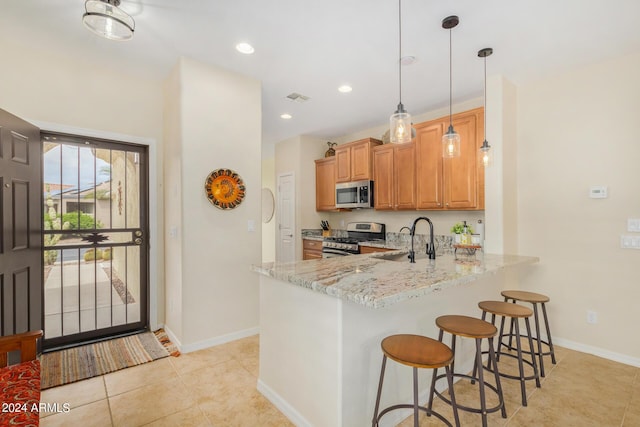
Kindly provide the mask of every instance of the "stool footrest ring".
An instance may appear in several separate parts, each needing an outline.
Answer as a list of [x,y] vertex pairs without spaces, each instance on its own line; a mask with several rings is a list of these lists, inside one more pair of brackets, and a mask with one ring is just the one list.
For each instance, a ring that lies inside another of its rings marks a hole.
[[[487,414],[501,410],[504,405],[504,400],[500,395],[497,388],[493,385],[486,382],[484,382],[484,385],[493,391],[498,397],[499,401],[498,405],[490,408],[486,408],[485,411]],[[456,401],[456,405],[458,409],[463,410],[469,412],[482,414],[482,409],[480,408],[470,407],[462,405]],[[451,375],[454,377],[469,379],[473,382],[479,382],[479,378],[471,375],[463,374],[459,373],[455,373]],[[447,404],[451,405],[451,401],[447,398],[441,393],[434,389],[435,396],[436,395]],[[446,374],[441,374],[436,377],[436,381],[446,377]]]
[[[398,404],[386,408],[382,410],[374,421],[376,426],[377,426],[379,422],[383,415],[394,410],[401,409],[414,409],[414,404]],[[454,426],[442,415],[433,410],[429,411],[426,407],[418,406],[418,409],[424,412],[429,416],[434,416],[439,419],[443,422],[450,427]]]
[[[523,376],[523,377],[507,374],[503,372],[497,372],[501,377],[518,380],[533,380],[537,378],[535,374],[528,376]],[[495,352],[497,357],[502,356],[510,357],[518,360],[518,356],[508,353],[500,351]],[[531,361],[523,359],[522,362],[535,369],[534,365]],[[490,372],[495,372],[489,367],[484,365],[484,369]],[[489,352],[483,352],[483,354],[487,354]]]

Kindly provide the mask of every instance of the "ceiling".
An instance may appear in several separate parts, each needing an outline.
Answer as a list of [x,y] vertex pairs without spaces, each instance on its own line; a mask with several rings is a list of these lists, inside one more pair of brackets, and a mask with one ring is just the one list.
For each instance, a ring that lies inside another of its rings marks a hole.
[[[84,0],[2,0],[0,7],[0,36],[79,56],[100,66],[157,79],[165,79],[181,55],[254,77],[262,82],[263,142],[266,148],[289,137],[303,134],[327,139],[386,123],[398,104],[398,0],[122,0],[121,8],[131,14],[136,22],[136,31],[132,41],[116,42],[99,38],[83,27]],[[476,56],[479,49],[492,46],[494,54],[487,59],[487,74],[501,74],[516,84],[623,54],[640,51],[640,0],[483,0],[402,0],[402,55],[416,56],[415,64],[402,67],[403,104],[410,113],[416,114],[447,106],[449,94],[449,31],[441,27],[442,18],[458,14],[461,23],[453,30],[453,103],[464,101],[482,95],[483,61]],[[241,55],[233,47],[242,40],[256,47],[253,55]],[[296,103],[285,99],[292,91],[311,97],[307,103]],[[354,90],[346,95],[336,90],[343,84],[350,84]],[[279,118],[285,111],[293,116],[289,121]]]

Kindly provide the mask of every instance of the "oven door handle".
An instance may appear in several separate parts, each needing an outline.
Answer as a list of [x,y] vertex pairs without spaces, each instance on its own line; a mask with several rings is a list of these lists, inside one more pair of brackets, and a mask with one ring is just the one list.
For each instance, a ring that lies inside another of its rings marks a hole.
[[352,253],[348,252],[343,250],[325,247],[322,250],[323,253],[333,254],[340,255],[352,255]]

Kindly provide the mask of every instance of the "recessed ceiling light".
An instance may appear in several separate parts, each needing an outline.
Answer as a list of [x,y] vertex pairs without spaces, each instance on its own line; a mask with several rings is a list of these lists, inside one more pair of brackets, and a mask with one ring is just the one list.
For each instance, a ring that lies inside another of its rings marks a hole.
[[250,54],[254,53],[255,49],[250,44],[243,42],[236,45],[236,50],[244,54]]
[[352,91],[353,90],[351,86],[347,85],[343,85],[338,88],[338,90],[339,92],[344,93],[348,93]]
[[287,119],[286,120],[293,118],[292,117],[290,114],[286,113],[283,114],[282,113],[280,117],[283,119]]

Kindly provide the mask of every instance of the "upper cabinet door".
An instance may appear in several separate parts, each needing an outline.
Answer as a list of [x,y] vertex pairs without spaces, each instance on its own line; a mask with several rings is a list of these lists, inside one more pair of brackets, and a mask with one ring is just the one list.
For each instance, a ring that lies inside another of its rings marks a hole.
[[353,145],[351,148],[351,181],[368,180],[372,179],[372,166],[371,145],[367,139],[361,143]]
[[315,161],[316,171],[316,211],[336,211],[335,190],[336,160],[334,156],[328,158],[320,159]]
[[394,187],[394,154],[393,147],[389,144],[382,147],[378,147],[373,150],[373,169],[374,191],[374,208],[378,210],[390,210],[394,208],[394,199],[393,195]]
[[422,127],[416,126],[417,135],[416,140],[416,205],[417,209],[441,209],[444,207],[443,196],[443,168],[442,145],[441,141],[443,133],[443,121],[429,122]]
[[338,147],[335,149],[336,169],[336,175],[335,182],[347,182],[351,181],[351,147]]
[[478,166],[477,153],[482,142],[478,140],[478,125],[483,122],[481,114],[477,109],[467,113],[454,116],[453,127],[460,136],[461,144],[461,154],[458,158],[444,159],[444,183],[445,209],[472,209],[478,207]]
[[394,147],[394,170],[395,192],[395,205],[396,209],[416,209],[416,195],[415,182],[416,178],[415,157],[415,143],[406,143]]

